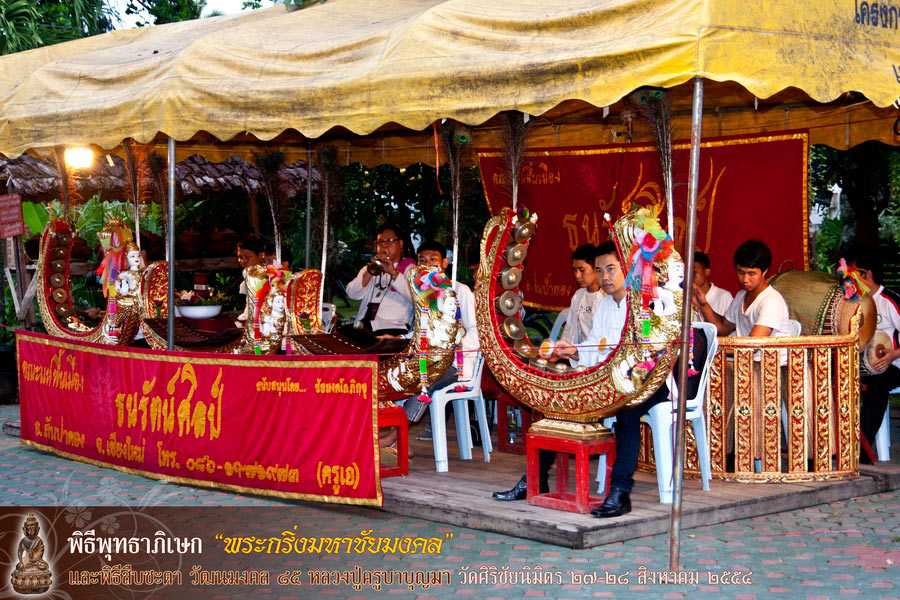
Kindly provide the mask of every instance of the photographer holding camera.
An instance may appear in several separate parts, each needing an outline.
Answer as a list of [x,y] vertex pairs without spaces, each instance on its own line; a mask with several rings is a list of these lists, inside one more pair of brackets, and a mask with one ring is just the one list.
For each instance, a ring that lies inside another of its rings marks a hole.
[[416,263],[412,258],[404,258],[404,237],[399,227],[393,224],[385,224],[377,229],[375,255],[372,259],[347,286],[347,293],[350,298],[362,301],[356,319],[356,330],[363,330],[378,339],[399,338],[408,336],[413,310],[411,293],[405,277],[406,271]]

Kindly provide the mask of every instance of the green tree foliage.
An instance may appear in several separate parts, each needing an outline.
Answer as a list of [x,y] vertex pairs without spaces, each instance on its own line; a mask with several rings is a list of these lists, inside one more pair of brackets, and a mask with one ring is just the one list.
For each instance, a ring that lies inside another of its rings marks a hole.
[[126,6],[126,15],[141,15],[145,13],[151,17],[153,21],[138,21],[137,26],[155,25],[182,21],[195,19],[199,19],[206,4],[206,0],[129,0]]
[[0,0],[0,51],[4,54],[13,53],[105,32],[114,28],[114,14],[107,0]]
[[810,153],[810,185],[813,191],[820,193],[835,183],[841,186],[853,212],[855,223],[855,239],[858,244],[873,247],[879,244],[879,218],[886,210],[893,211],[898,201],[897,191],[900,187],[900,157],[896,149],[877,142],[866,142],[847,151],[840,151],[824,146],[814,146]]

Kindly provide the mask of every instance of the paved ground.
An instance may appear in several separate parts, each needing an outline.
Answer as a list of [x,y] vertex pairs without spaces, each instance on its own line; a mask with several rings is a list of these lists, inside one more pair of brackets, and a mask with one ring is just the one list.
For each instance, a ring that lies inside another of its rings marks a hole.
[[[410,590],[407,586],[386,586],[380,591],[343,586],[303,586],[299,594],[291,588],[271,587],[244,593],[238,589],[209,588],[180,597],[215,598],[330,598],[383,596],[430,597],[518,598],[532,595],[553,598],[732,598],[736,600],[779,598],[814,600],[845,597],[900,599],[900,490],[887,493],[719,525],[686,530],[683,535],[683,563],[688,571],[697,572],[698,585],[641,584],[637,572],[643,565],[652,571],[664,571],[668,562],[667,536],[655,536],[584,550],[572,550],[479,531],[389,515],[370,509],[275,500],[178,486],[85,465],[23,447],[16,438],[0,434],[0,506],[135,506],[248,507],[271,519],[300,524],[311,531],[354,536],[369,528],[377,535],[411,533],[425,538],[450,536],[439,555],[392,555],[365,557],[341,555],[322,556],[315,561],[265,562],[268,567],[323,568],[345,571],[357,567],[402,570],[451,570],[452,585]],[[561,573],[562,585],[477,585],[462,583],[462,573],[494,568],[503,573],[532,571],[537,567]],[[0,406],[0,422],[18,418],[18,406]],[[900,432],[894,420],[895,460]],[[729,582],[736,571],[746,576],[743,581]],[[603,582],[606,575],[620,578],[616,583]],[[253,512],[239,509],[245,516]]]

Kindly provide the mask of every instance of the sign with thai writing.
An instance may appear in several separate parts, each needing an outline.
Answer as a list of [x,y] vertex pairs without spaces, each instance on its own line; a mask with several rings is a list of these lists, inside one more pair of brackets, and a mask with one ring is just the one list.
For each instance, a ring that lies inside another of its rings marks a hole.
[[76,460],[182,483],[288,498],[381,506],[382,498],[379,471],[376,386],[378,362],[371,357],[257,357],[113,348],[109,346],[60,340],[46,335],[16,331],[22,442]]
[[[526,305],[557,311],[567,307],[576,289],[570,258],[573,250],[583,244],[598,244],[611,239],[604,225],[605,212],[614,220],[634,204],[657,208],[662,226],[666,228],[666,202],[658,152],[648,144],[621,144],[596,147],[527,149],[519,177],[519,204],[538,214],[537,233],[530,242],[521,285]],[[768,274],[773,276],[784,261],[799,269],[808,269],[808,132],[796,131],[776,134],[707,139],[701,146],[699,191],[697,207],[697,250],[708,253],[712,264],[711,280],[719,287],[738,291],[733,269],[733,253],[742,242],[753,237],[766,241],[773,253],[773,265]],[[486,196],[492,215],[511,204],[507,172],[502,150],[478,150],[478,156]],[[672,159],[676,249],[683,250],[690,144],[681,142],[675,144]]]
[[21,197],[19,194],[8,194],[4,195],[0,195],[0,238],[6,239],[18,236],[24,235],[24,222],[22,210]]

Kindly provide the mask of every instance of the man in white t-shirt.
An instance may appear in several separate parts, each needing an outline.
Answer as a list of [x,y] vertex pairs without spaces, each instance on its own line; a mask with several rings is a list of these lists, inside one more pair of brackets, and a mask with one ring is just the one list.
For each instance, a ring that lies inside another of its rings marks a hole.
[[[898,348],[898,335],[900,335],[900,294],[881,285],[883,275],[881,262],[874,252],[859,251],[848,257],[847,264],[856,268],[860,277],[870,289],[876,306],[877,316],[877,328],[887,334],[892,342],[892,349],[872,364],[874,371],[884,371],[874,375],[865,375],[860,377],[861,389],[860,432],[872,448],[875,436],[880,427],[889,399],[890,391],[900,386],[900,348]],[[860,462],[867,464],[872,460],[864,453],[860,453]]]
[[770,286],[766,280],[767,271],[771,265],[771,250],[760,240],[748,240],[739,246],[734,255],[734,264],[738,283],[741,289],[722,315],[717,314],[711,305],[702,289],[696,283],[693,287],[694,293],[694,301],[706,321],[716,325],[720,336],[735,334],[742,337],[790,336],[789,312],[786,302],[779,292]]
[[[453,285],[460,311],[461,324],[465,331],[461,342],[462,358],[462,381],[467,381],[472,379],[479,354],[480,346],[477,329],[474,294],[467,285],[458,281]],[[447,269],[449,265],[445,247],[437,241],[430,240],[422,243],[417,251],[418,264],[422,266],[433,266]],[[410,421],[417,422],[421,419],[430,404],[418,401],[418,395],[405,400],[404,408]],[[440,379],[428,388],[429,396],[435,391],[460,380],[455,360]]]
[[[789,311],[786,302],[779,292],[768,284],[766,276],[772,260],[771,252],[766,244],[758,240],[747,240],[739,246],[734,255],[734,266],[740,290],[723,315],[717,314],[710,305],[703,291],[695,283],[693,287],[694,304],[698,306],[705,320],[716,325],[720,336],[736,335],[740,337],[785,337],[790,335]],[[732,395],[728,394],[727,420],[728,428],[726,433],[727,445],[730,454],[733,442],[731,413],[733,409]],[[786,351],[781,351],[782,380],[786,382]],[[753,442],[755,455],[759,457],[761,441],[757,439]],[[787,386],[783,385],[781,391],[783,404],[786,400]],[[730,455],[729,462],[734,459]]]
[[572,255],[572,265],[574,277],[579,288],[572,297],[567,318],[560,339],[575,346],[579,346],[587,339],[592,327],[594,311],[597,304],[604,295],[600,287],[600,282],[596,273],[594,263],[597,248],[589,243],[576,248]]
[[[718,287],[709,280],[709,276],[711,271],[711,264],[707,255],[702,252],[696,252],[695,254],[693,283],[705,294],[706,300],[716,314],[723,316],[733,300],[732,294],[726,290]],[[695,303],[695,312],[700,312]]]

